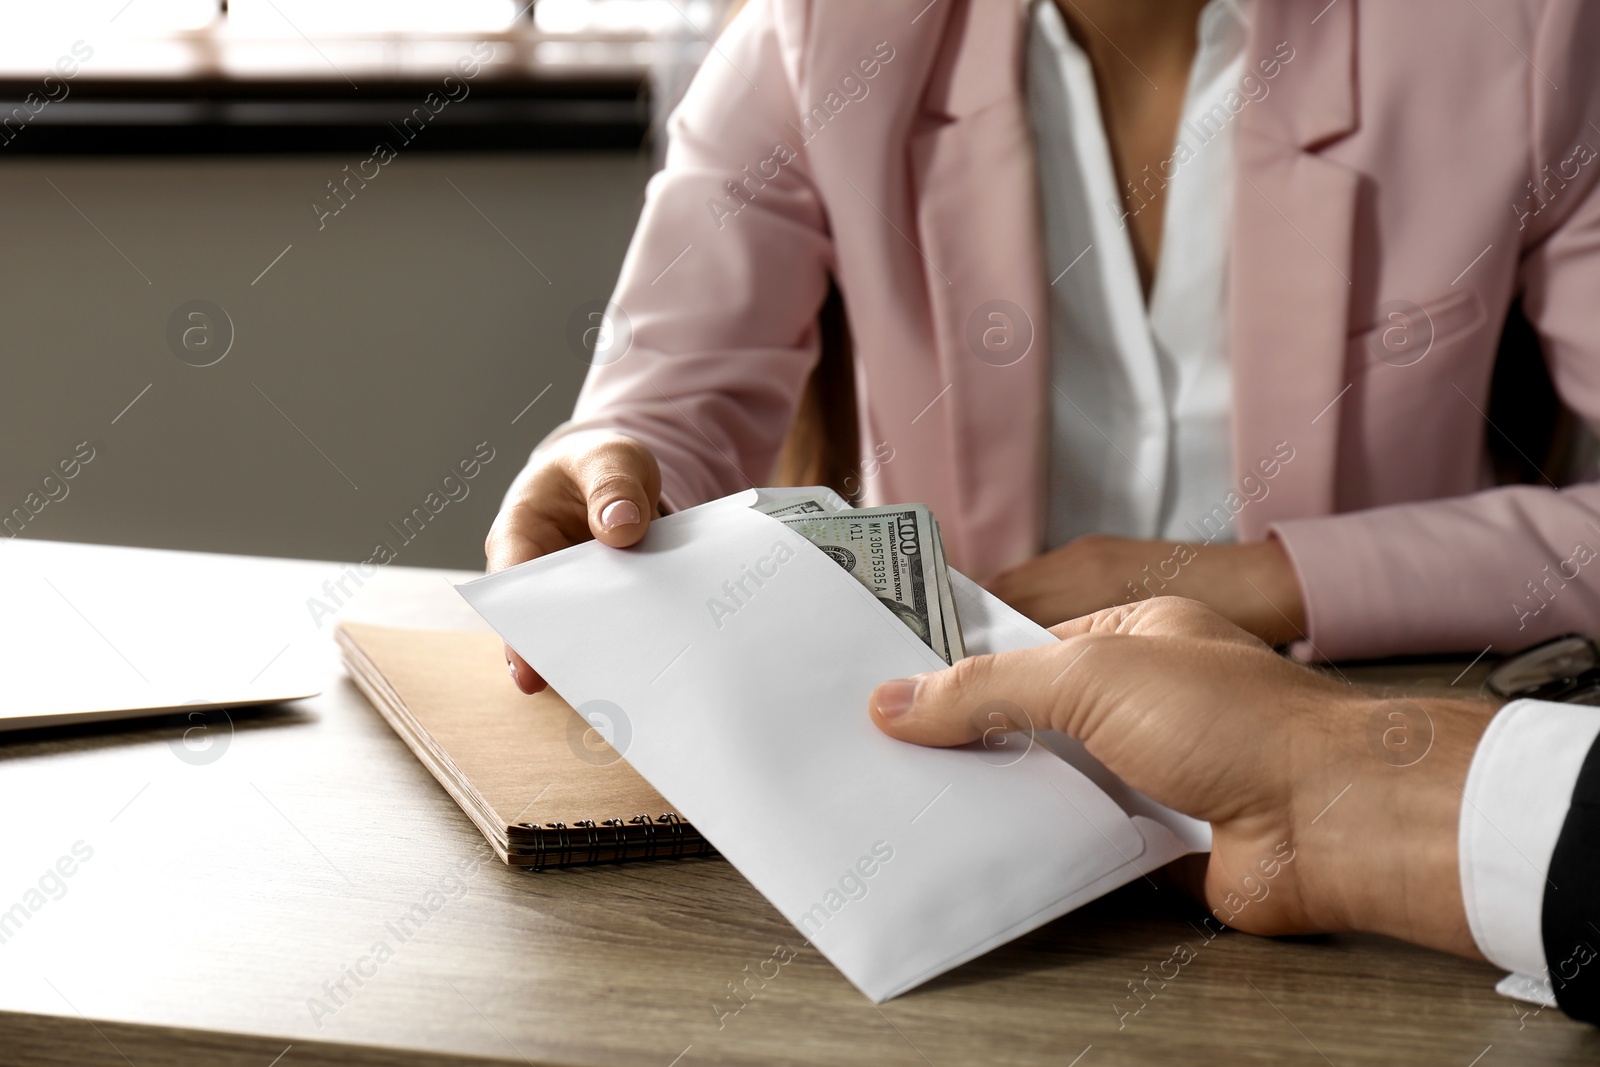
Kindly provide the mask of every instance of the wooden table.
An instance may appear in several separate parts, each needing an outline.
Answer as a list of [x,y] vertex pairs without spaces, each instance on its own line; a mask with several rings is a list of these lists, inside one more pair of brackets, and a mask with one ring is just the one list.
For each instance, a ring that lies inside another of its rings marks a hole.
[[[287,710],[235,715],[228,747],[209,764],[181,758],[179,730],[163,724],[56,731],[0,739],[0,808],[5,814],[0,909],[9,908],[75,848],[93,851],[0,947],[0,1061],[14,1065],[242,1065],[507,1063],[692,1065],[705,1063],[1042,1064],[1089,1067],[1114,1064],[1592,1064],[1600,1060],[1600,1032],[1497,996],[1495,969],[1363,935],[1272,941],[1226,932],[1207,942],[1178,893],[1140,882],[878,1008],[861,996],[722,860],[691,860],[535,874],[480,862],[482,838],[335,666],[327,632],[307,615],[288,640],[320,657],[329,679],[323,696]],[[216,557],[11,542],[0,562],[73,579],[169,581]],[[401,625],[478,626],[440,572],[389,567],[345,605],[347,616]],[[338,564],[237,559],[240,587],[296,611]],[[1131,989],[1182,945],[1194,956],[1133,1015]],[[1460,663],[1366,670],[1366,680],[1445,685]],[[733,1014],[728,985],[776,966],[778,972]],[[404,929],[394,925],[419,902],[427,919]],[[227,597],[215,581],[179,595]],[[1481,663],[1457,687],[1476,686]]]

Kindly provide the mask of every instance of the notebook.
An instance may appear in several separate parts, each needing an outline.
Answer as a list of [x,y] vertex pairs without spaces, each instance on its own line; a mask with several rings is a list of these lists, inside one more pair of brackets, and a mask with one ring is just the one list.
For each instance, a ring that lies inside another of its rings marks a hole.
[[507,677],[501,639],[493,632],[415,630],[340,622],[335,635],[346,670],[371,703],[480,830],[503,862],[536,870],[599,863],[707,854],[712,848],[594,729],[608,724],[587,722],[551,690],[531,697],[519,692]]

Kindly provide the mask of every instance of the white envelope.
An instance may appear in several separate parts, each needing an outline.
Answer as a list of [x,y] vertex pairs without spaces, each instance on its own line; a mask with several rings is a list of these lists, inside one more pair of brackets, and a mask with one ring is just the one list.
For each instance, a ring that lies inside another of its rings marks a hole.
[[[474,608],[795,926],[869,998],[880,1003],[1210,842],[1206,826],[1158,806],[1118,781],[1069,738],[1051,735],[996,748],[930,749],[899,742],[880,733],[868,718],[868,696],[880,681],[944,667],[941,660],[838,564],[777,521],[750,508],[765,495],[796,495],[794,489],[749,491],[656,520],[642,543],[626,551],[589,542],[457,587]],[[973,655],[1055,640],[971,581],[951,572],[966,645]]]

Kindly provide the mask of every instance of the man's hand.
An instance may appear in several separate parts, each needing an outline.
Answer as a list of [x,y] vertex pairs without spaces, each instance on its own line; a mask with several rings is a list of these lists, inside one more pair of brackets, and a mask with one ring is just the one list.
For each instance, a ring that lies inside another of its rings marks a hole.
[[[518,475],[484,543],[489,574],[593,538],[618,549],[630,546],[642,539],[658,507],[662,481],[656,459],[643,444],[622,435],[592,432],[563,437],[549,451],[539,455]],[[508,645],[505,650],[509,670],[518,687],[527,693],[539,692],[547,684]]]
[[[1477,956],[1461,897],[1456,846],[1463,784],[1473,751],[1494,709],[1477,701],[1390,700],[1373,697],[1286,660],[1199,603],[1163,597],[1058,625],[1058,645],[967,659],[946,670],[885,683],[873,693],[871,713],[879,728],[901,740],[936,746],[962,745],[980,737],[979,708],[1013,705],[1012,728],[1056,729],[1075,737],[1125,782],[1167,806],[1211,823],[1214,845],[1203,877],[1206,906],[1235,928],[1264,935],[1355,929],[1383,933],[1459,954]],[[1424,756],[1401,766],[1374,743],[1394,721],[1414,723]]]
[[1207,544],[1088,535],[999,574],[986,583],[990,591],[1041,625],[1049,626],[1105,608],[1163,596],[1179,596],[1200,601],[1240,627],[1274,645],[1286,644],[1304,636],[1305,614],[1298,578],[1286,552],[1275,539],[1245,544]]

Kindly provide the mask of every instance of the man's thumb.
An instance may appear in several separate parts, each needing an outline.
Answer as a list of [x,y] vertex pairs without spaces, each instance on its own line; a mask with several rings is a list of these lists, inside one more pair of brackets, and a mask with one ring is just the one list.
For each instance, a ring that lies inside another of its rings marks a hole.
[[[950,668],[881,683],[871,696],[871,716],[880,729],[898,739],[929,746],[948,747],[981,740],[992,748],[1006,732],[1055,729],[1085,740],[1097,702],[1094,695],[1110,666],[1127,661],[1115,651],[1127,651],[1126,638],[1113,634],[1075,635],[1051,644],[997,654],[968,657]],[[1087,655],[1098,650],[1103,656]]]
[[871,696],[871,716],[882,731],[898,739],[922,745],[948,747],[991,738],[1016,730],[1028,731],[1037,719],[1015,701],[1015,690],[1023,688],[1030,665],[1022,653],[970,657],[950,668],[881,683]]

